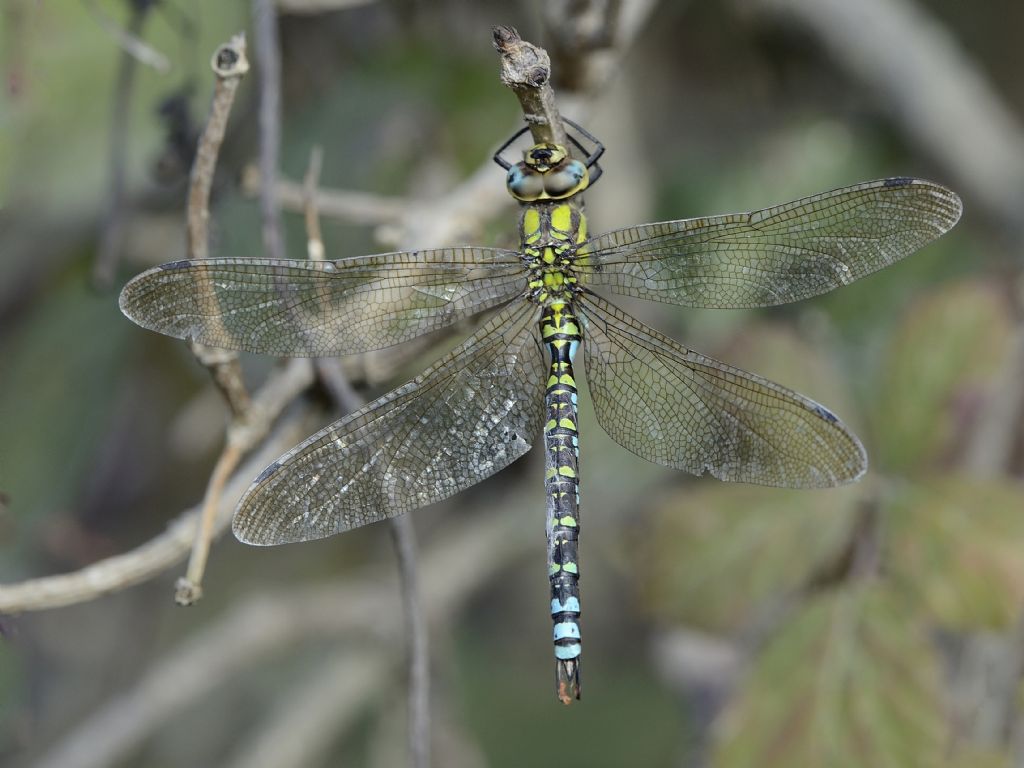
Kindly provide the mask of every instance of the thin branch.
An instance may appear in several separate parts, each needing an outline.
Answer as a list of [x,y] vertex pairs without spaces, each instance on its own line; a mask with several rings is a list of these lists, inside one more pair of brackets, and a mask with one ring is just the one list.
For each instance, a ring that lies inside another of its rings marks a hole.
[[274,190],[278,171],[281,135],[281,56],[277,14],[272,0],[253,0],[253,21],[256,38],[256,55],[259,73],[259,152],[261,181],[260,202],[264,247],[269,258],[279,259],[286,257],[281,225],[281,217]]
[[[191,636],[186,642],[152,667],[128,690],[99,708],[65,737],[38,763],[39,768],[98,768],[114,764],[191,704],[273,654],[289,652],[316,637],[368,637],[378,644],[399,644],[404,633],[395,588],[372,566],[359,579],[296,590],[261,592],[239,601],[223,616]],[[422,572],[424,592],[432,594],[430,622],[444,623],[504,568],[524,554],[534,542],[531,528],[522,525],[512,498],[487,516],[440,531],[426,552]],[[344,689],[336,700],[345,706],[349,719],[323,717],[330,729],[315,736],[328,744],[352,724],[359,710],[348,706]],[[308,742],[301,749],[313,750]],[[286,759],[281,765],[295,765]]]
[[408,737],[412,768],[428,768],[430,761],[430,685],[428,628],[422,604],[417,565],[416,537],[411,518],[407,514],[390,518],[390,528],[399,568],[399,576],[404,622],[407,629],[409,652]]
[[[405,625],[409,639],[409,747],[412,765],[416,768],[428,768],[430,754],[429,647],[427,629],[419,592],[415,534],[411,521],[406,514],[388,519],[397,559]],[[316,189],[322,164],[322,151],[314,146],[304,183],[305,217],[307,233],[307,250],[311,260],[323,260],[324,250],[316,204]],[[341,408],[355,410],[363,406],[363,400],[350,386],[336,359],[321,359],[316,362],[318,371]]]
[[999,477],[1012,470],[1011,459],[1024,413],[1024,399],[1021,392],[1021,383],[1024,379],[1024,319],[1018,319],[1007,346],[1007,350],[998,374],[965,449],[964,466],[968,471],[980,477]]
[[98,24],[117,44],[128,57],[163,74],[169,72],[171,68],[169,58],[145,42],[140,38],[142,22],[152,7],[148,4],[131,3],[132,12],[127,29],[121,27],[91,0],[82,0],[83,4]]
[[338,733],[357,720],[372,700],[382,692],[381,680],[391,673],[391,666],[381,652],[367,649],[352,650],[344,649],[318,666],[309,676],[277,699],[270,714],[249,738],[241,739],[235,753],[221,764],[229,768],[295,768],[328,764],[327,754]]
[[573,100],[564,98],[567,90],[573,94],[595,97],[606,93],[608,81],[619,72],[623,50],[627,49],[655,9],[658,0],[551,0],[543,5],[546,35],[553,41],[550,47],[557,86],[563,94],[562,105],[568,112]]
[[177,580],[175,587],[175,601],[180,605],[191,605],[202,597],[202,580],[212,540],[215,533],[214,526],[224,486],[240,462],[243,455],[242,447],[230,437],[217,462],[209,480],[203,502],[201,515],[185,576]]
[[307,236],[307,254],[309,259],[315,261],[322,261],[325,257],[325,251],[319,219],[319,214],[317,190],[323,162],[323,148],[317,144],[311,151],[309,165],[303,182],[302,193],[302,198]]
[[276,0],[276,5],[280,12],[295,15],[311,15],[349,9],[369,5],[377,0]]
[[[401,220],[413,202],[406,199],[356,191],[318,187],[315,194],[315,203],[319,215],[359,225],[393,224]],[[275,187],[278,205],[286,211],[304,213],[306,209],[306,192],[303,184],[284,178],[279,177]],[[248,166],[243,173],[241,187],[242,193],[248,197],[259,196],[262,182],[258,166]]]
[[242,77],[248,72],[249,64],[246,55],[246,43],[244,34],[240,33],[218,48],[211,59],[211,66],[216,76],[213,99],[209,116],[199,143],[191,172],[188,202],[187,237],[187,250],[190,259],[208,258],[209,201],[219,149],[223,141],[230,112]]
[[500,75],[502,83],[513,90],[519,100],[525,121],[529,127],[535,143],[550,142],[568,146],[568,142],[550,83],[551,69],[550,58],[545,50],[523,40],[514,28],[506,26],[497,26],[492,29],[494,47],[501,55],[501,68]]
[[[101,560],[73,573],[46,577],[0,586],[0,614],[53,608],[87,601],[140,583],[161,573],[184,559],[194,541],[202,508],[198,506],[179,515],[164,532],[132,551]],[[243,445],[255,446],[265,437],[282,409],[312,383],[312,371],[307,360],[295,360],[270,379],[254,400],[248,425],[238,432]],[[228,527],[235,504],[257,473],[302,437],[297,416],[283,423],[235,474],[225,486],[220,496],[213,527],[215,536]]]
[[[323,153],[321,147],[315,146],[311,151],[309,166],[303,182],[302,193],[304,207],[303,211],[307,234],[307,253],[310,260],[321,261],[326,256],[319,219],[317,187],[322,166]],[[334,358],[319,358],[314,361],[317,374],[338,407],[344,413],[351,413],[362,407],[366,403],[351,385],[338,359]]]
[[622,0],[549,0],[543,7],[546,31],[551,40],[549,47],[559,88],[575,91],[589,91],[593,76],[591,70],[596,58],[593,54],[613,47],[621,12]]
[[[188,253],[190,259],[206,259],[209,251],[209,201],[220,147],[223,141],[229,116],[241,79],[249,69],[244,35],[239,34],[218,49],[210,62],[216,78],[210,114],[200,140],[190,176],[187,219]],[[202,579],[215,527],[215,516],[223,485],[250,446],[241,446],[235,429],[229,429],[227,442],[209,481],[186,575],[175,583],[175,601],[181,605],[191,605],[202,596]],[[215,382],[231,407],[233,425],[247,422],[252,403],[246,388],[237,354],[230,351],[217,349],[195,342],[189,342],[192,352],[200,362],[210,370]],[[210,306],[209,311],[214,314],[219,308]]]
[[[93,284],[100,289],[107,289],[112,285],[116,272],[123,235],[126,203],[125,196],[125,182],[133,87],[138,59],[129,48],[123,47],[119,62],[112,102],[109,151],[109,173],[106,209],[102,224],[97,253],[93,266]],[[102,15],[98,8],[87,2],[86,6],[93,9],[102,26],[111,25],[128,39],[136,40],[144,27],[151,6],[134,6],[128,24],[128,31],[122,30]]]
[[1019,236],[1024,208],[1024,127],[979,67],[968,57],[937,19],[911,0],[742,0],[743,5],[781,16],[788,24],[795,20],[817,38],[839,64],[876,94],[913,141],[951,171],[969,197],[1008,225]]

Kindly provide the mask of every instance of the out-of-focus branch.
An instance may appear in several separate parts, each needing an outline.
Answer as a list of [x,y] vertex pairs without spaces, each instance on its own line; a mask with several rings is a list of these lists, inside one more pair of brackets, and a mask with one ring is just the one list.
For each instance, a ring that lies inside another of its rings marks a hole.
[[307,235],[307,255],[310,260],[319,261],[325,259],[325,251],[319,219],[319,211],[317,191],[323,160],[323,148],[317,145],[311,149],[309,165],[302,185],[302,198],[304,217]]
[[[409,206],[414,203],[403,198],[391,197],[356,191],[318,187],[315,193],[315,205],[320,215],[358,225],[394,224],[406,214]],[[279,177],[275,187],[278,204],[286,211],[304,213],[307,208],[305,184]],[[251,197],[258,197],[261,186],[261,178],[258,167],[254,165],[246,168],[243,174],[241,188],[244,195]]]
[[[429,647],[426,624],[419,591],[415,533],[408,515],[400,515],[389,520],[399,571],[399,582],[406,628],[409,639],[409,710],[408,727],[411,764],[416,768],[428,768],[430,755],[429,678]],[[316,204],[316,189],[322,164],[322,153],[318,147],[314,147],[303,187],[306,209],[307,250],[311,260],[323,260],[324,249]],[[336,359],[321,359],[316,362],[317,370],[338,404],[343,409],[355,410],[363,406],[363,400],[351,387]]]
[[291,359],[286,366],[272,374],[264,388],[250,403],[243,418],[233,420],[228,430],[226,444],[209,481],[186,575],[176,582],[175,601],[182,605],[190,605],[202,596],[201,584],[211,542],[225,530],[229,519],[218,514],[217,510],[222,507],[223,486],[242,458],[265,438],[273,422],[288,404],[312,383],[313,371],[308,359]]
[[[195,634],[178,649],[150,668],[149,673],[122,695],[107,703],[65,737],[36,765],[40,768],[101,768],[115,763],[173,716],[249,667],[276,653],[289,652],[302,643],[318,637],[367,636],[379,645],[401,643],[404,627],[394,585],[374,567],[356,582],[338,582],[300,590],[258,593],[237,603],[227,614]],[[512,499],[487,516],[440,531],[426,551],[422,566],[423,591],[433,597],[429,605],[431,623],[444,623],[476,592],[534,544],[533,530],[521,525]],[[327,730],[308,735],[305,743],[296,747],[305,754],[322,749],[313,742],[328,743],[353,724],[361,709],[349,705],[347,692],[341,689],[334,701],[335,717],[320,720]],[[349,714],[347,720],[337,716],[342,709]],[[289,759],[281,765],[298,765]]]
[[1024,129],[981,71],[936,19],[910,0],[740,0],[745,5],[797,21],[821,41],[833,58],[849,73],[877,93],[910,138],[950,170],[965,197],[997,217],[1013,231],[1019,233],[1024,219]]
[[284,694],[274,705],[270,716],[248,738],[239,740],[239,749],[223,764],[228,768],[298,768],[325,764],[325,759],[334,737],[349,724],[355,722],[375,696],[383,691],[380,681],[390,673],[391,667],[383,654],[364,648],[356,650],[343,650],[321,665],[309,676]]
[[259,75],[259,163],[262,182],[260,189],[260,206],[264,247],[268,257],[278,259],[285,258],[285,251],[280,212],[275,193],[280,152],[281,130],[281,56],[277,13],[273,0],[253,0],[253,21],[256,38],[256,53]]
[[619,70],[621,57],[657,5],[657,0],[552,0],[542,5],[546,34],[553,40],[549,48],[552,57],[555,82],[563,94],[562,105],[567,112],[576,105],[576,99],[598,96],[607,90],[608,82]]
[[[210,114],[200,139],[190,176],[187,219],[187,248],[190,259],[207,258],[209,249],[209,202],[217,159],[239,83],[249,69],[244,34],[238,34],[216,51],[210,63],[216,77]],[[223,485],[250,446],[243,446],[234,429],[229,429],[227,442],[208,484],[186,575],[176,582],[175,601],[182,605],[190,605],[202,596],[201,584],[211,542],[216,530],[215,517]],[[197,359],[208,368],[231,408],[234,426],[247,422],[252,403],[245,385],[237,354],[191,341],[190,346]],[[220,308],[211,306],[209,313],[216,313]]]
[[[1009,341],[1006,353],[984,407],[978,417],[974,432],[966,447],[963,462],[966,469],[977,476],[986,477],[998,477],[1010,471],[1013,452],[1024,414],[1024,397],[1021,390],[1021,383],[1024,379],[1024,319],[1019,318]],[[1018,313],[1024,300],[1018,298]]]
[[[144,581],[164,571],[184,559],[194,541],[202,508],[198,506],[181,514],[165,531],[134,550],[107,558],[72,573],[46,577],[0,586],[0,614],[53,608],[88,601]],[[226,484],[219,498],[213,530],[218,533],[227,527],[236,502],[256,474],[301,437],[300,420],[298,416],[283,423]],[[256,445],[284,406],[312,382],[312,373],[307,361],[299,360],[271,379],[255,400],[247,440],[252,445]]]
[[145,48],[139,39],[150,9],[149,5],[133,6],[127,30],[123,30],[88,1],[85,6],[90,9],[102,27],[114,36],[121,44],[122,52],[118,66],[112,103],[109,149],[109,173],[106,209],[102,224],[96,256],[93,267],[93,284],[100,289],[107,289],[113,283],[123,237],[126,201],[125,196],[129,126],[133,88],[137,63],[141,60],[137,54]]
[[551,0],[543,5],[546,31],[551,39],[549,47],[559,88],[580,92],[589,90],[595,76],[590,70],[598,64],[599,56],[592,55],[611,48],[614,44],[623,4],[620,0]]
[[127,29],[123,28],[111,18],[92,0],[82,0],[83,4],[98,24],[117,44],[128,57],[161,73],[168,73],[171,68],[169,58],[142,40],[140,36],[142,24],[152,5],[140,3],[131,3],[132,12]]
[[294,15],[315,14],[337,11],[364,6],[377,1],[375,0],[276,0],[276,5],[280,12]]
[[430,685],[428,628],[422,602],[423,591],[420,584],[415,530],[408,514],[390,518],[390,528],[398,565],[404,623],[407,630],[409,691],[408,696],[408,739],[411,765],[415,768],[428,768],[430,761]]

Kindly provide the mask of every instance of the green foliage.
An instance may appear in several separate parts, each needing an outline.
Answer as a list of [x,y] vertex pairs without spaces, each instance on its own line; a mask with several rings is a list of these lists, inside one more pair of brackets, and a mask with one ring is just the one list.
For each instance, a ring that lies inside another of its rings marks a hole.
[[[640,590],[650,614],[735,632],[764,610],[819,583],[823,565],[838,580],[830,590],[801,604],[754,661],[717,736],[714,764],[722,768],[768,765],[802,766],[1005,766],[1002,754],[969,752],[974,746],[949,739],[946,692],[939,683],[940,653],[927,634],[932,626],[962,632],[1006,628],[1018,620],[1024,597],[1024,489],[1009,482],[935,473],[960,452],[978,403],[984,401],[1010,342],[1012,320],[1000,293],[990,283],[966,280],[948,284],[907,308],[885,351],[886,366],[864,393],[873,440],[868,442],[875,480],[844,489],[812,493],[707,484],[669,495],[655,509],[641,548],[648,564]],[[778,379],[831,405],[844,402],[844,389],[818,350],[798,342],[791,333],[743,331],[744,342],[732,351],[743,365]],[[875,577],[855,576],[847,559],[859,505],[877,509],[879,561]]]
[[647,572],[642,588],[644,606],[661,619],[676,619],[715,629],[736,629],[770,599],[786,595],[802,586],[822,563],[833,558],[846,539],[854,516],[855,491],[767,491],[749,486],[715,484],[710,481],[671,496],[655,510],[653,528],[636,544]]
[[[643,586],[644,602],[653,615],[675,617],[710,628],[734,628],[768,599],[784,595],[802,586],[816,569],[833,558],[846,540],[853,521],[858,491],[854,488],[819,491],[797,491],[703,481],[667,493],[654,511],[651,528],[636,545],[648,567]],[[741,342],[722,357],[813,396],[832,407],[849,412],[843,386],[828,360],[783,327],[762,326],[745,330]]]
[[920,611],[946,627],[964,630],[983,628],[1006,629],[1016,621],[1024,601],[1024,489],[1003,481],[993,480],[983,481],[960,477],[942,477],[911,489],[889,508],[887,520],[890,566],[893,580],[914,597]]
[[907,312],[903,323],[892,339],[873,403],[873,422],[875,437],[875,460],[890,472],[916,472],[933,466],[952,452],[954,442],[963,426],[965,406],[984,393],[986,384],[996,372],[1007,345],[1012,326],[1009,312],[995,286],[975,281],[966,281],[950,284],[914,304]]
[[858,583],[819,597],[807,604],[757,659],[744,693],[724,722],[713,764],[719,768],[754,768],[773,764],[790,768],[901,768],[941,766],[947,738],[939,686],[939,672],[922,625],[907,619],[907,606],[879,584]]

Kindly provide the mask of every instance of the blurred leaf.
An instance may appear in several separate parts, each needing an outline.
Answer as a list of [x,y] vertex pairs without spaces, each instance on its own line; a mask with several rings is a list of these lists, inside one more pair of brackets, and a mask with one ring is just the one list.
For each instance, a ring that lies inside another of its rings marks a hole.
[[[821,564],[842,549],[854,517],[857,489],[802,491],[727,484],[704,480],[681,487],[656,507],[651,528],[637,545],[649,567],[638,570],[645,606],[656,617],[670,617],[715,629],[730,628],[750,617],[765,600],[800,587]],[[842,382],[822,355],[799,339],[790,329],[776,325],[761,325],[745,328],[723,356],[736,364],[820,398],[831,408],[843,408],[847,400]]]
[[890,567],[894,575],[922,603],[925,610],[939,621],[954,628],[975,629],[982,627],[1003,628],[1014,625],[1024,600],[1024,492],[1019,486],[997,480],[985,481],[953,477],[933,479],[929,484],[916,487],[889,515]]
[[781,766],[788,768],[924,768],[941,765],[948,738],[940,695],[938,665],[922,629],[907,621],[905,607],[876,585],[859,584],[816,598],[790,623],[757,660],[746,687],[723,722],[712,764],[718,768]]
[[714,629],[732,629],[748,619],[767,599],[802,587],[823,562],[835,557],[844,545],[854,521],[857,489],[849,488],[818,491],[797,491],[705,482],[680,490],[655,510],[652,527],[636,545],[644,567],[637,570],[643,607],[658,619],[678,620]]
[[94,294],[85,286],[84,260],[41,295],[25,319],[21,335],[0,346],[4,369],[0,382],[0,423],[3,441],[0,445],[0,487],[7,496],[11,515],[20,527],[72,504],[82,477],[96,453],[97,437],[102,431],[117,390],[125,338],[131,327],[119,313],[115,296]]
[[966,281],[949,285],[911,307],[892,341],[878,388],[877,406],[873,416],[878,458],[888,471],[906,472],[932,465],[949,453],[958,434],[957,426],[963,422],[963,407],[979,396],[998,369],[1011,333],[1011,316],[997,286],[976,281]]
[[855,417],[847,386],[833,366],[831,358],[820,349],[807,343],[788,326],[758,321],[756,325],[750,325],[739,333],[726,354],[729,362],[797,391],[823,404],[849,423]]
[[1013,764],[1009,756],[1004,753],[987,750],[972,749],[968,751],[961,751],[943,764],[944,768],[1010,768]]

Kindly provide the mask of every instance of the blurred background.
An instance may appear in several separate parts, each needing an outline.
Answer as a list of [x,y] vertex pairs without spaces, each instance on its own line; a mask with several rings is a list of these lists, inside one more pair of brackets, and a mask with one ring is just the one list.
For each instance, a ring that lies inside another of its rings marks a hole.
[[[405,766],[406,658],[392,540],[385,524],[314,543],[259,549],[222,535],[211,552],[203,601],[185,610],[172,601],[188,550],[173,523],[202,500],[231,412],[185,344],[138,329],[117,311],[117,290],[137,271],[184,256],[187,171],[211,101],[210,54],[237,31],[248,30],[252,71],[243,79],[220,156],[211,205],[211,255],[261,257],[259,91],[266,64],[253,14],[262,8],[279,34],[282,130],[276,189],[288,256],[306,256],[301,187],[315,145],[322,148],[320,221],[329,258],[445,243],[515,246],[516,213],[490,153],[522,123],[516,98],[500,83],[490,27],[507,23],[550,52],[559,106],[607,144],[604,179],[586,196],[591,229],[760,208],[859,181],[894,175],[925,176],[959,191],[966,211],[956,230],[907,260],[822,298],[764,311],[700,311],[618,300],[631,313],[691,347],[794,388],[835,410],[864,439],[873,468],[861,483],[839,490],[800,492],[720,484],[647,464],[610,441],[581,397],[583,702],[565,709],[553,697],[540,451],[468,491],[416,514],[423,607],[431,623],[431,745],[435,766],[1022,766],[1021,676],[1024,671],[1024,287],[1020,275],[1024,218],[1023,4],[927,0],[732,0],[722,3],[574,0],[551,2],[293,0],[205,3],[194,0],[7,0],[0,11],[4,92],[0,99],[0,637],[0,764],[63,766]],[[435,340],[342,361],[349,382],[367,399],[406,381],[473,329],[468,322]],[[226,510],[264,464],[338,415],[316,385],[300,394],[226,491]],[[246,382],[256,392],[281,361],[243,355]]]

